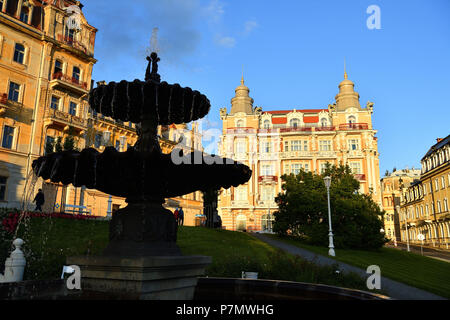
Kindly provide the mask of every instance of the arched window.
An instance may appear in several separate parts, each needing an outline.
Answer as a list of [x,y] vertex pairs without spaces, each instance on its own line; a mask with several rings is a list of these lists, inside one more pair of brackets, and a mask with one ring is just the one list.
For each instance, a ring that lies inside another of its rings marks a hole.
[[299,119],[295,118],[293,119],[291,119],[290,122],[290,126],[294,128],[297,128],[298,127],[300,123]]
[[270,127],[270,121],[269,120],[265,120],[263,125],[264,129],[269,129]]
[[243,120],[238,120],[237,123],[237,127],[239,128],[243,127]]
[[348,118],[348,122],[349,124],[353,124],[356,123],[356,117],[352,115],[353,116],[349,116]]
[[246,223],[247,219],[246,216],[241,214],[242,215],[238,215],[236,219],[236,229],[240,231],[246,230]]
[[321,126],[324,127],[328,126],[328,120],[326,118],[322,118],[321,121]]

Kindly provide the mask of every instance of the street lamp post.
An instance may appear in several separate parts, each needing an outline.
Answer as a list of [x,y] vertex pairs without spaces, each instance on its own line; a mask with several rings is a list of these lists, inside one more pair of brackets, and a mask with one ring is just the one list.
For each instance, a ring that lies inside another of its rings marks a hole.
[[324,178],[325,185],[327,189],[328,207],[328,211],[329,231],[329,251],[328,253],[329,255],[334,257],[335,255],[333,240],[332,226],[331,221],[331,216],[330,199],[330,195],[329,190],[331,183],[331,177],[329,176],[325,177]]
[[[408,226],[408,222],[407,211],[405,208],[405,223],[406,233],[407,247],[407,251],[410,252],[409,241]],[[403,189],[404,187],[402,178],[400,178],[399,181],[399,187],[401,195],[403,195]]]

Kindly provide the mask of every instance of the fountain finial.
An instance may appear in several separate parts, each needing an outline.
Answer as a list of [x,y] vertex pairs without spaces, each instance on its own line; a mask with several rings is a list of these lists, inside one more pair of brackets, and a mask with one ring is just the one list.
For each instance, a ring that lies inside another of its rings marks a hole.
[[150,56],[147,56],[147,61],[149,61],[146,72],[145,80],[146,82],[152,80],[158,83],[160,83],[160,76],[158,73],[158,64],[157,64],[160,60],[156,52],[152,52]]

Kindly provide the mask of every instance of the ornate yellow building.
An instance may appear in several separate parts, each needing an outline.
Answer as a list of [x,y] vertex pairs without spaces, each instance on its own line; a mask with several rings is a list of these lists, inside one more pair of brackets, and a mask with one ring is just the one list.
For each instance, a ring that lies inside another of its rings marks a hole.
[[[21,207],[26,179],[31,171],[31,162],[44,153],[46,140],[65,135],[69,128],[73,128],[76,139],[80,139],[87,129],[87,118],[88,107],[86,98],[91,86],[91,73],[96,60],[93,56],[97,29],[89,25],[81,11],[82,5],[75,1],[4,0],[0,4],[0,133],[1,137],[0,154],[0,201],[2,206]],[[67,25],[71,18],[77,23],[76,29]]]
[[274,198],[281,190],[281,174],[298,173],[301,168],[318,173],[324,169],[327,162],[334,164],[348,164],[361,184],[360,192],[372,193],[374,200],[381,206],[381,195],[379,169],[379,155],[377,145],[376,131],[372,126],[373,103],[368,102],[366,109],[360,106],[358,93],[354,91],[354,84],[344,73],[344,79],[339,85],[339,92],[335,98],[336,102],[327,108],[317,109],[297,109],[277,111],[264,111],[259,107],[253,107],[254,100],[249,96],[249,89],[241,78],[241,84],[235,89],[235,96],[231,100],[231,110],[228,114],[226,107],[219,111],[224,126],[219,146],[219,155],[245,163],[254,171],[249,182],[239,187],[222,190],[219,197],[218,208],[224,227],[233,230],[271,230],[272,214],[277,208]]
[[[79,1],[67,0],[0,0],[0,187],[0,207],[21,208],[24,203],[31,210],[34,194],[24,194],[25,186],[35,193],[39,187],[43,188],[46,200],[42,210],[47,212],[56,211],[84,211],[96,215],[105,216],[125,205],[125,199],[115,197],[93,190],[40,182],[34,188],[30,188],[32,161],[45,154],[60,139],[62,143],[69,135],[74,137],[75,148],[93,147],[102,152],[106,146],[114,146],[117,150],[122,151],[135,144],[137,137],[135,125],[114,120],[92,112],[88,104],[88,94],[93,85],[91,78],[93,66],[96,62],[94,55],[95,36],[98,30],[87,23],[82,11],[83,6]],[[201,136],[195,123],[192,128],[188,131],[185,125],[159,128],[161,146],[164,152],[170,152],[182,134],[189,138],[184,140],[184,148],[202,150]],[[180,206],[184,208],[185,216],[185,224],[194,225],[195,215],[203,212],[203,202],[201,192],[166,201],[169,208]]]
[[418,169],[404,169],[402,170],[397,170],[387,175],[381,179],[382,207],[385,211],[384,220],[384,227],[386,238],[387,238],[393,241],[401,241],[400,223],[399,225],[400,213],[401,186],[407,187],[416,180],[420,178],[421,171]]
[[422,168],[420,178],[403,190],[401,202],[400,226],[401,232],[401,240],[405,242],[420,244],[419,234],[425,235],[424,244],[449,249],[450,239],[450,213],[449,209],[450,189],[450,135],[443,139],[437,139],[437,143],[433,145],[421,160]]

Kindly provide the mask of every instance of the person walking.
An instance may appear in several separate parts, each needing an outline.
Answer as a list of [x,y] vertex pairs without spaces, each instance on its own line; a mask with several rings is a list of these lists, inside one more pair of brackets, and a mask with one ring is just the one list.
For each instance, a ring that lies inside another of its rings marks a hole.
[[174,212],[174,216],[177,224],[178,224],[179,218],[179,212],[177,207]]
[[36,206],[35,211],[39,211],[42,212],[42,210],[41,206],[45,203],[45,199],[44,194],[41,188],[40,190],[39,188],[38,192],[35,197],[33,201],[34,202],[36,202]]
[[179,211],[177,212],[179,212],[178,219],[178,225],[181,225],[182,226],[184,222],[184,213],[182,208],[180,207]]

